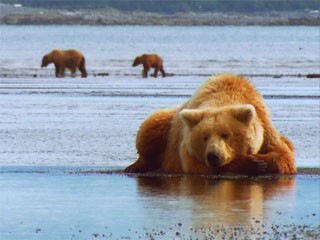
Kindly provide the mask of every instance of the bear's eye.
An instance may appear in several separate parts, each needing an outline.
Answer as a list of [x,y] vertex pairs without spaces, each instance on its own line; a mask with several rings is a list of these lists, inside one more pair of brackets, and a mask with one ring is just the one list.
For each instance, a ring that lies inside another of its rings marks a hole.
[[208,136],[204,136],[203,139],[204,142],[207,142],[208,138]]
[[227,140],[229,137],[229,135],[225,133],[223,133],[222,135],[221,133],[221,138],[225,140]]

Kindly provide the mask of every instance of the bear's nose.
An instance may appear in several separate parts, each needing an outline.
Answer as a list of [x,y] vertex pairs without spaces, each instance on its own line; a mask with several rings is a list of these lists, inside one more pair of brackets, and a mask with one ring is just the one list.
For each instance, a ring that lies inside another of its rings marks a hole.
[[211,152],[207,154],[207,160],[210,166],[215,167],[219,167],[220,165],[220,160],[216,153],[212,152]]

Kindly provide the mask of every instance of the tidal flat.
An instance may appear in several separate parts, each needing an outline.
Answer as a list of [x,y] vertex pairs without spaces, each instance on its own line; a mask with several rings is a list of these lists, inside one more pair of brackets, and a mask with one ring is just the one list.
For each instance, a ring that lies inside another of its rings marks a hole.
[[265,98],[274,123],[280,131],[292,139],[296,147],[296,157],[299,173],[295,176],[263,176],[255,178],[239,176],[145,175],[123,174],[122,170],[136,159],[135,136],[141,122],[155,109],[182,104],[202,81],[203,77],[181,77],[155,78],[95,77],[86,79],[74,78],[6,78],[1,80],[1,115],[0,126],[1,138],[0,181],[2,186],[0,192],[1,219],[0,236],[5,239],[21,239],[26,238],[41,239],[190,239],[248,238],[273,239],[293,238],[298,239],[318,239],[320,202],[319,151],[319,80],[294,77],[271,78],[267,77],[254,77],[250,78]]
[[[0,185],[0,239],[217,239],[221,238],[294,239],[319,239],[320,213],[319,175],[320,163],[320,78],[306,78],[308,74],[319,74],[319,30],[315,27],[223,27],[113,26],[109,27],[71,26],[0,26]],[[264,97],[274,124],[278,130],[292,140],[296,149],[296,161],[300,172],[294,176],[264,176],[253,178],[244,176],[130,175],[120,172],[136,159],[135,138],[141,122],[156,109],[178,106],[188,99],[199,85],[212,75],[216,75],[225,72],[246,75]],[[53,65],[41,70],[40,63],[42,56],[54,48],[77,48],[86,55],[89,78],[72,78],[67,72],[65,78],[55,79]],[[168,78],[141,78],[141,68],[131,68],[133,58],[145,52],[156,52],[164,58]]]

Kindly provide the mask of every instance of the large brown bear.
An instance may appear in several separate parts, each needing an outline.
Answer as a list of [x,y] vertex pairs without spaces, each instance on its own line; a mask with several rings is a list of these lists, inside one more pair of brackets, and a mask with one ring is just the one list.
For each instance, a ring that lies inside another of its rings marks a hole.
[[289,139],[279,133],[272,124],[269,113],[262,96],[258,93],[250,82],[241,76],[229,75],[222,75],[215,78],[211,78],[196,91],[189,101],[177,108],[161,110],[149,116],[141,126],[137,136],[136,145],[139,156],[137,161],[125,169],[126,172],[139,172],[156,171],[168,173],[218,174],[227,172],[249,174],[277,173],[286,174],[296,174],[296,168],[294,158],[294,148]]
[[165,72],[163,66],[163,61],[161,57],[156,54],[143,54],[143,55],[136,57],[132,65],[134,67],[138,65],[142,64],[144,69],[143,70],[143,77],[146,78],[148,77],[148,71],[151,69],[149,68],[154,68],[154,77],[158,77],[157,76],[159,69],[163,77],[165,77]]
[[61,50],[55,49],[43,57],[41,67],[45,67],[52,63],[54,63],[55,67],[55,73],[56,77],[63,77],[66,68],[70,69],[73,76],[74,76],[77,69],[79,69],[83,78],[87,77],[87,73],[85,65],[85,59],[82,53],[78,51],[73,49],[69,50]]

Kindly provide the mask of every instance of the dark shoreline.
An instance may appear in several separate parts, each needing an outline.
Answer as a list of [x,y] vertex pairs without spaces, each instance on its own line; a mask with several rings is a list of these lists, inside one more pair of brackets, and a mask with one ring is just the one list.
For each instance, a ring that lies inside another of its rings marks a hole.
[[23,166],[9,166],[0,166],[0,174],[11,173],[39,173],[43,174],[50,173],[75,174],[117,174],[129,176],[140,177],[169,177],[196,176],[209,178],[216,179],[228,179],[232,180],[243,179],[248,179],[271,180],[291,178],[298,176],[320,176],[320,168],[314,167],[299,167],[297,174],[269,174],[253,176],[234,174],[209,175],[207,174],[170,174],[153,172],[145,173],[125,173],[123,167],[116,167],[94,166]]
[[253,176],[237,174],[224,174],[218,175],[196,174],[169,174],[152,172],[148,173],[125,173],[123,169],[111,170],[107,170],[99,169],[79,171],[79,173],[90,174],[120,174],[129,176],[142,177],[172,177],[193,176],[197,176],[204,177],[212,179],[223,179],[236,180],[241,179],[264,180],[271,180],[291,178],[298,176],[320,176],[320,168],[298,168],[297,174],[269,174]]
[[[274,74],[264,73],[258,74],[246,73],[242,73],[238,75],[242,75],[248,77],[258,77],[277,78],[288,77],[301,78],[316,79],[320,78],[320,73],[309,73],[287,74]],[[52,76],[53,75],[40,74],[35,71],[32,73],[15,73],[15,72],[11,70],[6,69],[2,71],[8,71],[5,73],[0,73],[0,78],[51,78]],[[178,73],[178,74],[168,72],[170,73],[166,73],[166,77],[171,77],[178,76],[182,77],[189,76],[201,76],[208,77],[208,74],[203,73],[185,74]],[[99,72],[91,71],[93,72],[89,72],[89,76],[96,77],[109,77],[112,75],[108,72]],[[118,73],[113,75],[114,76],[140,76],[140,74],[134,74],[124,73],[122,74]],[[66,76],[66,78],[68,77],[70,76]],[[151,74],[150,77],[152,76]]]
[[129,12],[125,12],[110,8],[89,10],[85,9],[73,10],[61,10],[57,9],[53,10],[36,8],[22,7],[16,7],[9,5],[0,4],[0,25],[91,25],[95,26],[130,25],[155,25],[178,26],[320,26],[320,16],[318,10],[314,11],[278,12],[262,12],[248,13],[226,12],[206,12],[202,13],[194,12],[184,12],[172,14],[163,14],[137,11]]

